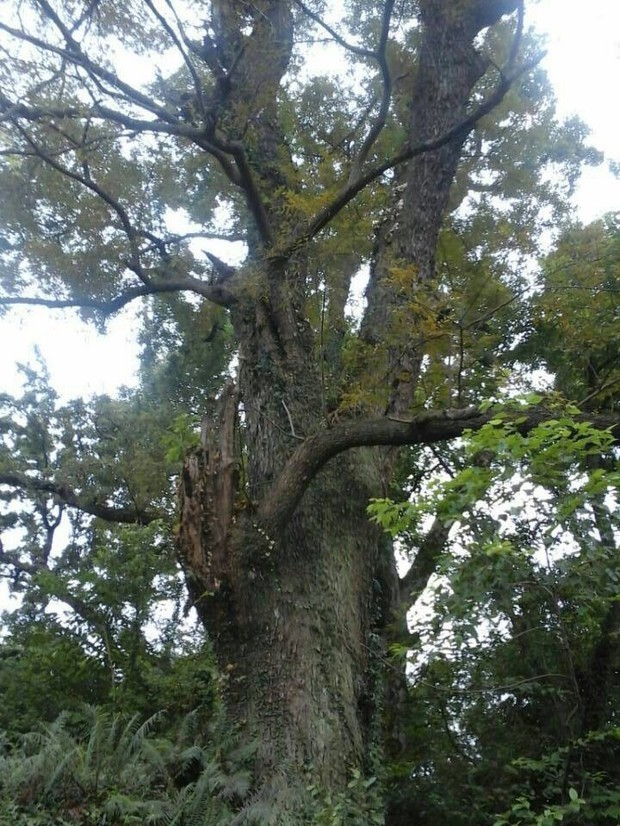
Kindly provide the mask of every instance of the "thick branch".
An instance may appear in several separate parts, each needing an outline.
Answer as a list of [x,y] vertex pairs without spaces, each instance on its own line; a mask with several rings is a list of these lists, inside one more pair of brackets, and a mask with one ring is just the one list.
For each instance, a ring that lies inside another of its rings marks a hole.
[[82,298],[55,299],[40,297],[0,296],[0,306],[26,305],[46,307],[52,309],[81,308],[99,311],[105,316],[112,315],[134,300],[145,296],[163,293],[189,291],[200,295],[219,306],[228,307],[232,306],[236,300],[232,292],[220,284],[209,284],[190,276],[177,279],[171,279],[160,283],[131,287],[113,299],[106,301],[99,301],[95,299]]
[[100,502],[96,497],[78,493],[66,486],[49,480],[30,478],[23,473],[0,473],[0,485],[4,485],[27,492],[43,493],[55,497],[66,505],[107,521],[116,523],[145,525],[165,516],[162,512],[146,509],[110,506]]
[[[304,493],[318,472],[330,459],[351,448],[366,446],[395,446],[436,443],[457,438],[467,430],[476,431],[498,415],[497,409],[482,412],[476,407],[439,411],[427,411],[409,420],[386,417],[354,420],[342,423],[332,429],[322,430],[307,438],[289,459],[278,478],[259,507],[259,517],[272,530],[277,530],[287,523]],[[542,422],[554,417],[557,413],[540,406],[518,414],[520,421],[516,429],[524,435]],[[596,416],[583,415],[575,419],[589,422],[600,429],[611,428],[617,440],[620,440],[620,421],[618,417],[600,415]]]
[[272,232],[267,211],[258,187],[258,182],[248,161],[244,147],[240,142],[232,142],[223,147],[233,155],[239,175],[239,187],[244,191],[248,206],[256,222],[257,228],[265,245],[270,246],[273,241]]
[[405,575],[399,582],[400,599],[409,607],[418,599],[425,589],[431,576],[437,570],[437,562],[446,545],[451,526],[436,517],[434,522],[420,543],[413,563]]

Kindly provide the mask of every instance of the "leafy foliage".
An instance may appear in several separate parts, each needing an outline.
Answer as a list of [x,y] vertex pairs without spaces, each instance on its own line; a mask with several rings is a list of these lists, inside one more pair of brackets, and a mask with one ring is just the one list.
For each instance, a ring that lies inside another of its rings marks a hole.
[[[7,729],[0,774],[0,817],[16,823],[215,823],[274,820],[268,793],[287,783],[286,751],[297,769],[297,823],[381,824],[385,786],[390,786],[390,823],[511,826],[560,822],[609,825],[617,820],[619,628],[616,436],[588,425],[579,411],[617,411],[618,216],[584,227],[570,224],[570,198],[583,165],[601,162],[578,118],[561,122],[518,2],[315,3],[230,0],[167,2],[6,1],[1,4],[0,99],[0,308],[19,302],[78,307],[84,318],[104,328],[107,316],[131,301],[145,299],[135,321],[143,352],[139,386],[109,397],[59,402],[42,367],[24,367],[25,392],[0,398],[0,570],[16,603],[4,617],[0,651],[1,725]],[[443,424],[469,404],[485,415],[498,399],[503,403],[487,425],[459,442],[410,447],[396,458],[381,439],[342,464],[342,478],[304,466],[295,505],[274,534],[264,508],[291,493],[291,461],[325,438],[346,438],[357,419],[423,431],[428,410]],[[298,656],[304,644],[325,684],[306,695],[340,721],[352,766],[311,725],[302,726],[305,674],[287,674],[285,654]],[[239,746],[219,717],[223,686],[235,697],[240,726],[257,711],[272,742],[258,751],[272,775],[256,790],[248,767],[254,745]],[[396,500],[375,500],[370,511],[412,564],[399,583],[361,517],[369,494],[392,483]],[[518,367],[546,367],[559,394],[514,401]],[[308,59],[307,43],[326,37],[343,50],[342,72],[321,73]],[[387,782],[376,754],[380,709],[397,719],[394,756]],[[378,678],[408,670],[404,704],[388,708]],[[226,676],[218,675],[211,645],[202,644],[187,616],[195,606],[219,649]],[[370,272],[366,312],[351,313],[352,285]],[[558,244],[532,275],[532,261],[550,234]],[[232,372],[238,375],[241,399],[224,389]],[[379,637],[392,634],[389,668]],[[414,602],[411,635],[402,621]],[[265,570],[255,563],[267,539]]]
[[536,363],[546,366],[554,375],[557,389],[589,408],[616,409],[618,394],[618,360],[617,340],[620,245],[620,218],[618,214],[611,214],[585,227],[578,224],[568,227],[559,240],[557,247],[544,261],[542,288],[532,305],[532,332],[518,351]]
[[138,823],[203,825],[229,822],[229,804],[243,796],[248,788],[248,771],[242,766],[249,753],[231,748],[230,742],[220,740],[217,746],[208,746],[199,713],[195,710],[182,721],[173,740],[156,732],[161,726],[160,714],[141,722],[136,714],[128,718],[93,707],[83,707],[79,712],[63,714],[51,724],[22,736],[1,759],[0,816],[18,824],[49,824],[63,822],[133,824]]
[[422,606],[415,609],[416,648],[405,651],[411,671],[407,716],[409,752],[395,767],[395,790],[401,806],[405,794],[420,823],[490,824],[613,823],[616,816],[619,755],[615,710],[618,700],[617,668],[619,631],[617,541],[617,492],[620,486],[612,435],[573,418],[578,411],[569,405],[525,435],[520,432],[520,412],[498,416],[467,440],[464,451],[469,461],[451,477],[440,480],[413,503],[376,502],[369,507],[374,519],[413,548],[420,542],[419,523],[430,513],[453,524],[451,535]]

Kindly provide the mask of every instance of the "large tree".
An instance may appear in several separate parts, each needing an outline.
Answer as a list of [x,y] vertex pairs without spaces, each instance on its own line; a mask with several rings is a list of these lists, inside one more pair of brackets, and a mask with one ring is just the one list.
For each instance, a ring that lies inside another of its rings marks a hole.
[[[134,434],[116,449],[115,411],[99,411],[85,439],[76,427],[60,452],[50,450],[43,463],[2,470],[1,483],[35,498],[49,523],[49,501],[112,522],[147,524],[160,517],[176,519],[178,556],[192,604],[209,635],[225,680],[229,718],[257,739],[256,786],[244,814],[280,822],[299,809],[304,787],[344,790],[353,770],[370,772],[381,747],[381,707],[392,700],[383,664],[388,630],[429,575],[448,528],[437,522],[421,544],[417,565],[399,582],[390,542],[367,518],[366,505],[402,476],[400,446],[443,442],[479,428],[495,414],[476,405],[498,387],[490,361],[507,352],[519,331],[517,308],[528,284],[518,274],[518,252],[529,254],[543,215],[557,215],[585,152],[580,123],[556,124],[535,66],[540,56],[524,32],[524,8],[519,0],[418,0],[330,4],[297,0],[214,0],[210,2],[3,2],[2,6],[2,247],[3,305],[36,304],[54,308],[76,307],[99,322],[131,302],[146,299],[143,328],[151,404],[163,382],[174,433],[184,438],[175,410],[202,413],[200,444],[186,453],[179,475],[177,517],[164,504],[166,471],[148,437],[148,419],[131,418]],[[346,69],[316,78],[304,62],[304,43],[318,34],[340,47]],[[351,320],[346,309],[352,278],[366,266],[370,270],[363,317]],[[144,465],[132,478],[113,472],[121,453],[140,469],[139,445]],[[524,431],[549,414],[542,406],[519,418]],[[543,164],[562,172],[561,186],[540,175]]]

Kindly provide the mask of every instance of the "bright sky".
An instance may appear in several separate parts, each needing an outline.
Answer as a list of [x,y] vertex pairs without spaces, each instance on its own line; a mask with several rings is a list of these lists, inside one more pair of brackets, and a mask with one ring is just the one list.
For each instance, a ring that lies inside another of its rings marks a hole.
[[[573,0],[539,0],[528,5],[527,20],[548,36],[548,53],[544,63],[556,91],[560,115],[578,114],[592,129],[591,142],[605,153],[607,160],[620,161],[617,108],[613,103],[620,72],[620,2],[616,0],[591,0],[586,4]],[[107,336],[98,335],[94,329],[79,323],[73,313],[35,309],[14,309],[0,321],[0,392],[18,393],[20,385],[15,363],[32,361],[33,346],[38,346],[48,365],[53,383],[64,398],[101,393],[114,393],[121,385],[131,383],[137,366],[137,348],[132,336],[132,310],[128,309],[109,323]],[[620,209],[620,181],[612,176],[606,162],[602,167],[587,171],[575,199],[576,211],[582,220],[589,221],[607,211]]]
[[580,220],[588,222],[607,212],[620,209],[620,180],[609,172],[609,161],[620,162],[620,149],[618,107],[613,102],[620,77],[620,3],[616,0],[589,0],[586,4],[572,0],[539,0],[528,8],[528,18],[538,31],[547,35],[547,55],[543,64],[549,76],[557,97],[559,115],[563,117],[576,114],[591,127],[591,142],[606,155],[606,162],[598,168],[586,170],[575,199]]

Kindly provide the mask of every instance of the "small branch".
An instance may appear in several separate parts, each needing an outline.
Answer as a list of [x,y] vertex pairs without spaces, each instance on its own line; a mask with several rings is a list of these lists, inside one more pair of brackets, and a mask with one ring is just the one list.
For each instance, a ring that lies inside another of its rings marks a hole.
[[[21,105],[21,103],[13,103],[0,91],[0,123],[6,120],[10,120]],[[49,77],[34,86],[31,91],[31,95],[36,96],[37,93],[43,90],[46,86],[50,85],[61,76],[61,72],[57,71],[52,73]]]
[[247,242],[247,234],[244,232],[211,232],[206,230],[204,231],[197,231],[180,234],[174,234],[167,237],[164,241],[166,244],[181,243],[186,240],[199,239],[225,241],[233,243],[236,242]]
[[[104,69],[91,61],[80,49],[78,44],[72,40],[73,45],[70,50],[63,49],[0,22],[0,30],[15,38],[29,43],[45,52],[51,53],[74,65],[85,69],[91,80],[103,93],[112,97],[119,97],[127,103],[131,103],[156,116],[156,121],[133,116],[97,102],[88,110],[88,117],[97,117],[123,126],[131,131],[158,134],[165,134],[188,139],[216,159],[229,180],[237,186],[241,186],[241,176],[227,151],[208,140],[203,127],[196,127],[182,121],[150,98],[123,81],[114,73]],[[30,107],[10,101],[6,96],[0,93],[0,120],[22,118],[36,122],[51,118],[80,118],[86,116],[84,111],[78,107],[55,108]],[[101,80],[112,88],[107,89],[101,85]]]
[[392,13],[395,0],[386,0],[382,15],[381,29],[378,47],[374,51],[350,44],[343,38],[317,14],[313,12],[300,0],[295,0],[296,4],[311,19],[324,29],[341,46],[348,51],[358,56],[376,61],[379,65],[382,77],[382,94],[379,112],[354,161],[349,175],[348,186],[357,179],[371,149],[385,125],[389,109],[392,88],[390,72],[387,60],[386,49]]
[[456,474],[454,468],[450,467],[446,461],[437,450],[433,444],[430,444],[429,447],[430,452],[432,453],[438,464],[450,479],[454,479]]
[[282,404],[286,413],[289,422],[290,428],[290,435],[295,439],[303,441],[303,437],[297,435],[295,431],[293,420],[290,412],[283,398],[282,400]]
[[415,679],[415,684],[420,684],[441,692],[457,695],[471,695],[489,693],[496,693],[501,694],[543,679],[560,679],[564,680],[569,679],[566,675],[561,673],[550,672],[548,673],[543,673],[520,679],[508,684],[497,686],[493,686],[465,689],[459,689],[452,687],[444,686],[426,681],[422,679]]
[[459,404],[462,402],[463,388],[463,377],[465,365],[465,356],[464,333],[463,325],[459,325],[458,332],[459,330],[459,362],[457,374],[457,400]]
[[[31,44],[45,53],[52,54],[86,72],[91,82],[106,96],[119,97],[125,102],[139,107],[155,116],[156,120],[137,118],[95,101],[90,111],[90,116],[99,117],[139,132],[164,133],[186,138],[214,157],[218,161],[229,180],[243,190],[262,239],[268,247],[272,242],[272,234],[264,204],[243,147],[240,143],[220,141],[202,126],[198,128],[184,122],[150,97],[119,78],[117,74],[89,58],[73,35],[47,0],[38,0],[39,7],[63,38],[65,47],[55,45],[19,29],[0,23],[0,30],[15,38]],[[178,36],[157,10],[151,0],[147,0],[147,4],[180,50],[192,74],[192,78],[205,116],[200,79]],[[7,107],[5,102],[0,108],[0,115],[10,112],[13,119],[22,117],[39,121],[51,115],[45,110],[15,105]],[[81,110],[72,110],[72,117],[83,117]]]
[[[192,79],[201,116],[204,118],[205,114],[205,109],[202,86],[199,76],[193,63],[176,33],[162,14],[156,8],[151,0],[143,0],[147,6],[171,39],[181,55],[184,62],[187,67]],[[180,27],[180,22],[176,13],[170,4],[166,4],[171,8],[177,23]],[[181,35],[183,38],[183,33],[181,30]]]
[[382,25],[378,48],[374,56],[380,67],[382,78],[382,97],[379,112],[352,166],[348,181],[348,185],[354,182],[359,175],[373,146],[380,134],[386,122],[391,99],[392,87],[391,76],[386,54],[386,49],[392,13],[395,0],[386,0],[382,17]]
[[[15,555],[4,551],[0,541],[0,566],[10,567],[15,574],[26,574],[34,577],[42,571],[48,571],[52,576],[46,582],[49,595],[69,606],[80,618],[96,630],[102,632],[102,640],[106,633],[113,639],[112,627],[103,613],[99,612],[96,608],[85,600],[69,592],[67,585],[62,579],[58,572],[48,567],[47,560],[43,561],[24,562]],[[114,642],[114,647],[117,654],[123,650]]]
[[[373,95],[366,106],[362,111],[354,125],[337,143],[333,144],[326,138],[324,138],[332,150],[341,149],[350,141],[352,141],[355,136],[361,129],[368,118],[372,110],[378,102],[377,96],[373,94]],[[321,160],[322,156],[318,154],[314,156],[317,160]]]
[[[34,122],[38,122],[47,119],[56,119],[75,118],[83,116],[82,110],[75,107],[54,108],[28,107],[22,103],[11,101],[0,89],[0,123],[11,120],[22,118]],[[5,149],[2,154],[6,155],[11,154],[10,151]]]
[[25,492],[42,493],[55,497],[64,504],[109,522],[128,524],[137,524],[146,525],[156,520],[164,517],[165,513],[147,509],[137,509],[109,506],[100,502],[94,497],[77,493],[66,486],[52,481],[32,478],[17,472],[0,473],[0,484],[19,489]]
[[[308,17],[327,32],[336,43],[346,50],[358,56],[373,59],[376,57],[376,53],[368,49],[363,48],[350,43],[343,38],[328,24],[317,14],[310,9],[300,0],[295,0],[295,3],[304,13]],[[390,5],[393,6],[393,0],[389,0]]]
[[35,142],[32,136],[18,126],[20,132],[37,156],[62,175],[80,184],[92,192],[106,204],[118,216],[128,241],[131,257],[127,265],[146,285],[150,282],[142,267],[137,240],[137,233],[125,208],[112,196],[91,178],[80,174],[62,165],[48,154],[39,144]]
[[68,48],[61,48],[26,32],[9,26],[0,22],[0,31],[4,31],[12,37],[28,43],[45,52],[55,55],[75,66],[85,69],[93,81],[98,78],[124,94],[127,100],[154,114],[165,122],[175,123],[175,119],[170,113],[156,103],[148,96],[121,80],[115,73],[104,68],[91,61],[61,22],[48,4],[42,0],[38,0],[65,38]]
[[[227,148],[213,143],[206,138],[204,129],[169,118],[165,121],[148,120],[131,116],[106,106],[99,103],[94,103],[90,111],[91,115],[120,125],[133,132],[160,134],[164,134],[187,139],[217,160],[228,179],[235,185],[241,187],[242,181],[239,171],[233,162]],[[30,111],[22,107],[18,116],[27,117],[26,113]],[[40,114],[39,118],[48,116],[47,110],[39,110]],[[78,110],[74,110],[77,115],[84,116]]]
[[217,160],[228,180],[236,186],[242,188],[242,179],[239,171],[229,155],[233,154],[225,146],[212,142],[206,138],[204,129],[176,121],[172,122],[151,121],[132,117],[100,104],[94,104],[93,111],[102,119],[114,122],[124,126],[132,131],[143,132],[151,132],[155,134],[166,134],[187,139]]
[[[532,288],[528,285],[525,287],[516,291],[506,299],[483,313],[468,323],[464,324],[459,320],[458,327],[464,331],[474,329],[492,318],[498,312],[505,307],[508,306],[526,293]],[[462,319],[467,312],[469,308],[466,308],[460,319]]]
[[601,384],[576,404],[581,407],[601,393],[619,384],[620,384],[620,376],[608,381]]

